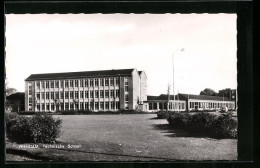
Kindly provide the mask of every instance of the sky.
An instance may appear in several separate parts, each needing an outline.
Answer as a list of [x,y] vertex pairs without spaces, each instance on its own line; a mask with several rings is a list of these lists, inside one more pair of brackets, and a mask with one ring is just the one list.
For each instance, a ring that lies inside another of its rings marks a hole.
[[175,93],[181,93],[198,94],[206,88],[211,88],[217,92],[221,89],[228,88],[237,89],[237,43],[236,14],[20,14],[7,14],[5,31],[6,41],[6,74],[8,86],[16,89],[21,92],[24,92],[25,84],[24,80],[31,74],[44,73],[72,72],[98,70],[123,69],[135,68],[146,72],[147,76],[148,95],[158,95],[167,93],[167,86],[170,85],[171,89],[171,93],[173,93],[173,75]]

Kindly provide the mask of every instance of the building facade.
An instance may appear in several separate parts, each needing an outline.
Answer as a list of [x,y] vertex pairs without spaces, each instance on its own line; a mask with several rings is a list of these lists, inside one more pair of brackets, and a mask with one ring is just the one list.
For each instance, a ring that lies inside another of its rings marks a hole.
[[171,111],[186,111],[190,112],[195,111],[216,111],[222,109],[226,107],[230,110],[235,110],[235,101],[232,100],[226,97],[214,96],[197,95],[187,94],[181,94],[175,95],[175,101],[173,95],[170,96],[169,104],[168,101],[168,95],[162,94],[159,96],[148,96],[148,100],[144,102],[148,105],[148,110],[146,111],[153,112],[154,112],[167,109],[167,103],[168,105],[168,110]]
[[115,111],[121,109],[131,109],[129,110],[137,109],[142,102],[147,100],[147,78],[144,71],[138,71],[135,69],[121,69],[119,70],[89,71],[83,72],[58,73],[42,74],[31,74],[25,81],[25,111],[37,111],[48,112],[76,110],[111,111]]

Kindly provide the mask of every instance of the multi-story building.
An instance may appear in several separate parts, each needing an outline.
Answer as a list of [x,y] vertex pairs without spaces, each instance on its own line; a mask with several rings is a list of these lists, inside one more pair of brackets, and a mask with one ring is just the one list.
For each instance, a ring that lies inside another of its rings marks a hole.
[[218,96],[230,98],[229,99],[236,102],[235,105],[236,109],[237,107],[237,90],[235,89],[226,88],[226,89],[219,90]]
[[56,73],[40,74],[31,74],[25,81],[25,111],[34,111],[53,112],[63,110],[89,110],[98,111],[109,110],[113,111],[121,109],[137,109],[142,102],[147,100],[147,78],[144,71],[138,71],[135,69],[121,69],[119,70],[89,71],[83,72]]

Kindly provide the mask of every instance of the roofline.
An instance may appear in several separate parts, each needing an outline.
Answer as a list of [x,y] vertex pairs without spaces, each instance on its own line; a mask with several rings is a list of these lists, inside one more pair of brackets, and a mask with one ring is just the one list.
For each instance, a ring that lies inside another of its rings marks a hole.
[[84,76],[80,76],[64,77],[55,77],[56,80],[57,79],[67,79],[84,78],[90,78],[99,76],[100,77],[120,76],[131,76],[133,71],[137,69],[134,68],[129,68],[131,69],[117,69],[107,70],[103,70],[87,71],[81,71],[69,72],[53,73],[46,73],[36,74],[32,74],[24,80],[26,81],[43,80],[47,80],[54,79],[54,78],[39,78],[27,79],[32,75],[40,75],[57,74],[61,74],[72,73],[76,73],[93,72],[108,71],[112,71],[115,70],[113,71],[128,70],[132,70],[131,75],[129,74],[124,74],[108,75],[100,75]]
[[62,77],[48,78],[41,78],[27,79],[29,78],[25,79],[25,81],[29,81],[42,80],[51,80],[64,79],[68,79],[83,78],[90,78],[105,77],[120,76],[130,76],[132,75],[122,74],[119,74],[115,75],[102,75],[88,76],[80,76],[66,77]]

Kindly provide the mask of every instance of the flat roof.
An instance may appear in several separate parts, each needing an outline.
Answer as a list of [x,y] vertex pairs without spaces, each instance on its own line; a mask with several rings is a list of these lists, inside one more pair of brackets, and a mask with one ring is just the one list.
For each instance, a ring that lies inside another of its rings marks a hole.
[[91,77],[95,77],[116,76],[130,76],[132,73],[134,69],[118,69],[116,70],[112,69],[114,70],[109,70],[91,71],[71,72],[59,73],[54,73],[36,74],[32,74],[24,81],[40,80],[57,79],[65,79],[78,78]]

